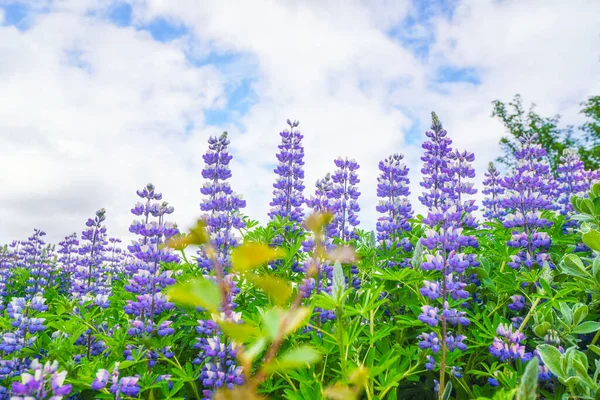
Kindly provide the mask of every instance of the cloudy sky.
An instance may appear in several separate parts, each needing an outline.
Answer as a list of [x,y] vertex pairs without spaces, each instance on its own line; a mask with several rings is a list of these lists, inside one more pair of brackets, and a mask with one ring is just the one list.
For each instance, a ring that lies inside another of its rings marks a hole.
[[176,209],[173,219],[186,228],[199,216],[202,158],[208,137],[228,130],[231,140],[233,188],[248,200],[247,215],[265,222],[272,189],[276,149],[286,118],[297,119],[304,134],[307,194],[312,191],[315,180],[333,169],[333,159],[338,156],[355,157],[360,164],[361,220],[364,228],[373,229],[375,218],[377,161],[395,152],[403,153],[411,170],[413,204],[417,204],[420,146],[433,109],[438,113],[457,148],[475,151],[479,185],[486,164],[498,155],[498,142],[504,128],[490,116],[492,99],[509,100],[519,92],[526,103],[535,102],[543,115],[564,114],[564,123],[580,123],[579,103],[588,96],[600,94],[600,1],[505,0],[323,1],[96,0],[14,1],[0,0],[0,243],[26,237],[35,227],[45,229],[51,242],[83,228],[85,220],[101,207],[107,208],[107,223],[111,236],[127,236],[136,189],[152,181]]

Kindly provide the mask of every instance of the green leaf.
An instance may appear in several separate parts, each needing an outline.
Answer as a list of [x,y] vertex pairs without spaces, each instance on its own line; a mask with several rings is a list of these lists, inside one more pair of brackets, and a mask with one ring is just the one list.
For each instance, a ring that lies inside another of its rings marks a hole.
[[169,300],[179,304],[203,307],[214,313],[218,312],[218,310],[220,303],[220,293],[216,284],[212,281],[202,276],[191,281],[180,283],[173,286],[166,292]]
[[450,400],[451,396],[452,389],[452,385],[451,381],[447,381],[447,383],[446,383],[442,397],[442,400]]
[[589,278],[589,275],[586,270],[579,256],[572,254],[568,254],[563,260],[561,267],[561,271],[566,274],[573,276],[583,277],[585,278]]
[[268,275],[263,275],[259,276],[251,277],[252,282],[270,296],[274,303],[278,305],[283,305],[288,301],[292,293],[292,287],[290,282],[281,278]]
[[585,334],[595,332],[600,329],[600,322],[590,321],[586,321],[574,328],[571,332],[571,333],[578,334]]
[[305,367],[320,360],[321,358],[321,353],[311,346],[304,345],[299,347],[291,349],[285,353],[279,358],[265,367],[268,372],[281,372],[299,368]]
[[536,400],[536,394],[538,383],[538,374],[539,370],[538,365],[539,364],[536,358],[529,361],[526,366],[521,382],[519,386],[516,399],[519,400]]
[[346,290],[346,281],[342,267],[340,261],[335,261],[333,268],[332,291],[332,296],[336,301],[337,305],[343,304],[343,300],[342,295]]
[[565,372],[563,369],[561,359],[562,355],[561,355],[560,351],[553,346],[547,344],[543,344],[536,347],[542,360],[552,373],[561,379],[565,380],[566,376]]
[[592,230],[582,235],[582,239],[585,244],[592,249],[596,251],[600,251],[600,234],[598,231]]
[[587,305],[583,304],[578,304],[580,305],[577,305],[573,314],[573,323],[574,325],[578,325],[581,321],[583,321],[588,314],[589,310]]
[[570,325],[573,323],[573,316],[572,311],[569,307],[565,302],[560,302],[559,305],[561,312],[562,315],[565,319],[567,324]]
[[267,341],[265,337],[260,337],[253,343],[246,348],[240,355],[240,357],[243,357],[248,363],[252,363],[263,351],[267,345]]

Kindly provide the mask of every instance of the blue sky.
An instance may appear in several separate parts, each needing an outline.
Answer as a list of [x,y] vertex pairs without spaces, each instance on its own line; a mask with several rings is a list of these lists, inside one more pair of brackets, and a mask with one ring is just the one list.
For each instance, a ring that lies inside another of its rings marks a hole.
[[[359,0],[317,2],[234,2],[206,0],[200,8],[195,1],[137,0],[133,2],[84,0],[19,2],[0,0],[0,55],[4,61],[0,73],[3,89],[0,113],[0,143],[0,171],[27,164],[39,174],[27,174],[18,170],[6,177],[0,196],[0,219],[9,228],[0,231],[0,242],[27,235],[35,225],[48,230],[51,240],[81,228],[81,223],[101,207],[106,207],[113,234],[126,237],[135,190],[150,181],[156,184],[176,209],[176,221],[192,221],[197,218],[203,154],[208,137],[228,130],[231,140],[233,188],[247,199],[247,215],[264,222],[272,192],[274,156],[286,118],[299,120],[305,139],[305,194],[312,193],[314,181],[330,171],[336,156],[355,158],[360,163],[361,225],[368,230],[375,225],[377,162],[395,152],[404,154],[410,173],[412,206],[419,211],[421,146],[433,109],[439,115],[456,147],[476,152],[477,188],[487,164],[498,156],[498,141],[505,133],[501,124],[490,116],[493,99],[509,100],[518,92],[526,103],[535,102],[543,115],[562,114],[564,123],[579,125],[579,101],[600,91],[595,27],[600,25],[600,3],[591,1],[577,8],[559,0],[504,1],[488,0],[403,0],[373,3]],[[49,205],[40,203],[50,192],[55,200]]]

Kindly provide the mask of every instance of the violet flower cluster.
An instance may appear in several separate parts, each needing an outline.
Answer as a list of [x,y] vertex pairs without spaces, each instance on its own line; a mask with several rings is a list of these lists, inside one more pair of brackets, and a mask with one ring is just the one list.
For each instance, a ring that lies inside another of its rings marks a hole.
[[571,229],[577,225],[577,221],[571,219],[574,210],[570,200],[572,196],[578,196],[583,197],[590,188],[588,181],[585,178],[586,173],[583,162],[580,159],[575,149],[565,149],[560,159],[560,163],[557,167],[556,174],[557,172],[556,183],[554,190],[554,198],[560,213],[566,217],[564,226],[565,230]]
[[279,151],[276,156],[278,160],[278,164],[274,171],[277,177],[274,184],[273,199],[270,204],[271,209],[268,215],[272,219],[276,216],[289,220],[297,224],[301,223],[304,217],[303,206],[304,202],[303,191],[305,187],[303,183],[304,175],[303,165],[304,167],[304,149],[302,145],[303,136],[299,131],[294,129],[299,125],[298,121],[291,122],[288,118],[287,123],[290,127],[290,130],[285,130],[280,133],[281,139],[281,143],[278,147]]
[[[405,232],[410,232],[412,228],[408,220],[413,217],[413,212],[412,207],[408,199],[410,192],[408,186],[410,182],[407,176],[409,170],[402,161],[404,157],[402,154],[393,154],[393,155],[379,162],[378,167],[380,171],[377,187],[377,195],[380,199],[376,209],[382,216],[378,218],[376,226],[377,235],[377,239],[380,245],[387,249],[401,248],[406,254],[412,250],[412,245],[407,238],[402,236]],[[407,259],[403,259],[398,262],[392,261],[388,261],[388,266],[393,267],[398,265],[403,266],[409,265]]]
[[[59,242],[59,247],[57,251],[59,255],[58,260],[60,267],[61,274],[67,277],[73,276],[76,272],[77,266],[80,262],[79,257],[79,241],[75,232],[73,234],[66,236],[63,241]],[[71,287],[71,279],[60,279],[60,289],[61,293],[70,293]]]
[[28,269],[29,273],[29,277],[27,280],[25,289],[26,297],[29,298],[39,293],[44,293],[47,288],[53,285],[53,281],[54,267],[51,263],[51,249],[42,238],[46,233],[38,229],[34,229],[34,234],[27,239],[27,241],[21,243],[21,250],[19,254],[22,258],[22,266]]
[[525,267],[529,269],[536,267],[543,267],[545,262],[552,266],[550,257],[547,252],[550,245],[550,238],[547,233],[539,230],[549,227],[553,224],[542,216],[542,211],[554,209],[549,197],[553,191],[553,186],[548,163],[546,159],[546,152],[537,142],[537,135],[520,137],[521,146],[516,153],[517,164],[513,173],[503,179],[501,183],[505,191],[505,197],[501,200],[500,204],[506,215],[503,220],[504,227],[512,230],[512,236],[507,245],[518,250],[517,254],[510,256],[510,260],[507,264],[514,269]]
[[87,229],[82,232],[80,244],[78,251],[80,256],[77,266],[74,273],[71,278],[70,289],[71,293],[74,298],[79,300],[80,306],[91,300],[94,304],[103,308],[107,308],[109,304],[108,299],[111,290],[110,283],[110,279],[104,266],[104,254],[107,243],[107,230],[105,225],[103,224],[106,218],[106,211],[102,208],[96,212],[95,218],[89,218],[86,223]]
[[67,375],[67,371],[58,372],[58,361],[48,362],[44,366],[35,358],[31,363],[31,367],[32,373],[23,373],[21,376],[21,382],[13,382],[12,387],[12,395],[11,400],[50,399],[55,400],[59,400],[70,393],[72,389],[72,385],[64,383]]
[[[216,259],[212,260],[200,249],[197,260],[201,268],[208,273],[213,272],[215,262],[220,263],[226,273],[224,279],[228,289],[227,302],[221,315],[221,319],[231,322],[239,322],[240,314],[234,312],[235,306],[235,296],[240,292],[233,275],[228,272],[231,266],[231,251],[239,243],[235,231],[247,227],[239,210],[246,206],[246,202],[232,190],[227,180],[232,176],[229,166],[232,157],[226,149],[230,143],[226,132],[219,137],[209,137],[208,150],[204,157],[205,165],[202,174],[206,181],[201,189],[201,193],[206,196],[200,207],[205,214],[203,217],[207,223],[206,228],[210,236],[212,244],[216,251]],[[218,387],[232,387],[243,384],[242,368],[236,365],[235,356],[237,352],[235,344],[227,343],[213,320],[199,320],[197,330],[199,337],[194,347],[200,352],[194,363],[202,365],[200,379],[204,388],[202,393],[205,399],[211,399]],[[295,169],[301,159],[296,156],[302,152],[298,148],[301,137],[290,133],[290,148],[283,147],[280,162],[288,161],[286,166],[292,169],[288,171],[292,178],[295,173],[299,179],[300,173]],[[279,210],[290,211],[286,216],[292,218],[295,214],[296,201],[282,195],[276,202]],[[275,185],[276,189],[286,187],[282,181],[280,185]],[[297,185],[288,189],[297,190],[301,186]],[[287,170],[282,166],[282,172]],[[209,279],[216,279],[213,275]]]
[[[304,201],[303,191],[305,187],[303,183],[304,175],[304,150],[302,144],[303,135],[295,128],[299,125],[298,121],[291,122],[288,118],[287,123],[291,130],[285,130],[280,133],[282,140],[277,154],[278,164],[274,171],[276,175],[276,181],[273,185],[273,199],[270,204],[272,208],[268,214],[271,220],[277,217],[292,224],[285,226],[285,231],[276,235],[270,244],[277,246],[293,243],[304,231],[301,226],[304,215],[303,207]],[[299,272],[298,252],[292,266],[292,271]],[[279,268],[284,260],[276,260],[270,264],[272,268]]]
[[360,168],[358,164],[355,160],[341,157],[333,161],[337,168],[331,176],[333,184],[332,189],[328,192],[331,210],[334,214],[333,220],[328,227],[328,236],[332,238],[337,237],[343,242],[358,238],[355,228],[359,225],[358,214],[360,208],[357,201],[360,195],[356,185],[360,182],[356,171]]
[[92,390],[101,390],[107,387],[110,378],[111,385],[108,391],[113,395],[114,400],[120,400],[122,395],[130,397],[137,397],[139,394],[141,389],[138,384],[139,378],[138,376],[129,376],[120,378],[119,363],[116,362],[112,373],[110,376],[108,371],[104,369],[98,370],[95,378],[91,385]]
[[[179,257],[173,254],[171,249],[163,245],[166,240],[179,233],[176,225],[170,222],[165,221],[165,217],[173,212],[174,208],[162,200],[162,194],[156,191],[154,185],[150,183],[143,188],[137,191],[137,195],[144,201],[136,203],[131,213],[142,218],[132,221],[129,231],[139,236],[138,240],[133,242],[128,248],[131,254],[135,256],[135,262],[125,267],[132,277],[124,288],[129,292],[135,295],[135,300],[128,300],[124,308],[126,313],[136,318],[132,320],[127,334],[136,337],[151,337],[155,335],[162,336],[171,334],[175,331],[170,326],[172,322],[167,320],[156,325],[156,321],[162,314],[172,310],[174,306],[161,291],[167,287],[174,284],[173,271],[164,269],[161,263],[179,263]],[[147,349],[147,355],[150,368],[154,365],[158,356],[155,349]],[[159,349],[165,356],[170,355],[169,349]],[[127,349],[124,355],[131,360],[131,350]]]
[[[451,142],[434,112],[432,129],[425,134],[429,139],[422,145],[425,150],[422,186],[428,189],[420,198],[421,202],[430,209],[423,221],[428,227],[420,243],[429,251],[421,265],[424,270],[441,271],[442,279],[438,281],[425,281],[420,293],[432,303],[423,306],[418,319],[433,328],[441,327],[441,333],[436,331],[422,334],[419,346],[423,349],[430,349],[435,355],[442,349],[442,374],[445,374],[446,363],[445,351],[466,350],[465,337],[459,333],[459,326],[466,326],[470,323],[462,306],[471,295],[465,290],[466,284],[463,278],[465,270],[472,265],[478,265],[475,256],[462,253],[467,247],[477,248],[478,244],[474,237],[462,234],[464,227],[474,227],[474,222],[471,213],[475,208],[473,201],[466,198],[475,192],[467,179],[473,177],[474,173],[470,164],[473,160],[472,153],[452,151]],[[436,360],[430,357],[427,363],[427,368],[434,369]],[[457,331],[454,336],[450,331],[452,327]]]
[[500,202],[505,190],[501,184],[502,180],[500,173],[492,162],[490,162],[487,170],[484,174],[485,178],[483,182],[484,188],[481,192],[486,196],[482,202],[484,209],[483,215],[486,220],[498,219],[501,220],[505,214],[505,210],[501,207]]
[[[236,358],[239,347],[237,344],[227,340],[221,333],[217,323],[212,320],[199,320],[195,331],[200,335],[193,347],[200,352],[193,362],[198,365],[202,365],[201,373],[199,378],[204,388],[202,392],[203,396],[203,400],[211,399],[217,390],[224,387],[232,389],[237,385],[241,385],[244,383],[243,368],[236,365]],[[221,318],[230,322],[237,323],[241,323],[241,313],[232,312],[228,315],[222,313]]]
[[[246,225],[239,210],[246,207],[246,201],[233,191],[227,181],[232,176],[229,166],[232,156],[228,153],[227,148],[230,142],[225,131],[220,137],[210,137],[208,141],[208,151],[203,157],[205,164],[202,175],[206,181],[200,191],[205,197],[200,206],[201,210],[205,213],[203,217],[207,224],[206,228],[211,237],[213,245],[217,251],[217,260],[227,269],[231,262],[230,257],[231,251],[238,243],[238,239],[235,234],[235,230],[243,229]],[[212,262],[200,249],[198,260],[200,267],[207,271],[213,270]]]

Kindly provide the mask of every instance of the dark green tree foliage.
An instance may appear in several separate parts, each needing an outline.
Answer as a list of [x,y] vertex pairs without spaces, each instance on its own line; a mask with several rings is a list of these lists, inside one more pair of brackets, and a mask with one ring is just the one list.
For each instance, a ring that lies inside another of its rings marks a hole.
[[519,138],[525,135],[537,134],[539,142],[546,151],[548,155],[548,160],[552,169],[555,170],[563,150],[572,146],[577,143],[572,137],[572,127],[559,128],[560,114],[553,117],[543,117],[535,112],[535,104],[531,105],[527,112],[523,106],[521,97],[518,93],[512,101],[506,104],[499,100],[492,101],[493,107],[492,117],[496,117],[503,123],[509,134],[501,139],[500,144],[504,154],[496,160],[508,166],[513,166],[516,160],[514,155],[519,146]]
[[585,115],[589,120],[580,127],[580,128],[583,133],[583,140],[581,144],[579,152],[586,169],[596,169],[600,168],[600,96],[592,96],[582,103],[582,108],[581,113]]

